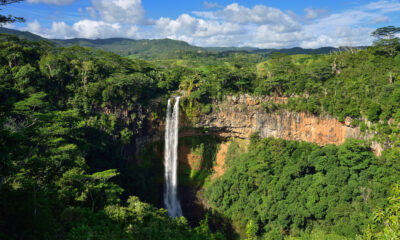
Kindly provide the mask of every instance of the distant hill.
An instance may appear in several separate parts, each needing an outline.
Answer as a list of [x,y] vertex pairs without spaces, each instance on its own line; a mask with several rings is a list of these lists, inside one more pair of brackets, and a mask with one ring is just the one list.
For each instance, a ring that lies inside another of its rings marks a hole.
[[32,40],[49,40],[59,46],[67,46],[76,45],[94,48],[112,52],[123,56],[134,55],[144,59],[164,59],[173,57],[178,54],[184,52],[206,52],[204,48],[193,46],[183,41],[180,41],[168,39],[142,40],[138,40],[123,38],[95,39],[96,40],[80,38],[70,39],[47,39],[26,31],[22,31],[0,27],[0,33],[15,35],[21,38]]
[[142,40],[138,40],[123,38],[95,39],[97,40],[77,38],[75,39],[62,40],[58,39],[52,41],[56,42],[56,43],[63,46],[78,45],[86,47],[90,47],[100,49],[107,51],[113,52],[117,54],[125,56],[132,55],[138,55],[144,59],[163,58],[173,57],[176,52],[197,51],[204,52],[205,50],[203,48],[190,45],[186,42],[168,39]]
[[42,37],[31,33],[27,31],[22,31],[11,29],[0,27],[0,33],[6,34],[17,35],[18,37],[34,41],[41,40],[46,40],[46,39]]
[[253,53],[257,53],[270,54],[274,52],[278,52],[287,54],[291,55],[296,54],[326,54],[334,51],[338,51],[339,50],[338,48],[330,47],[324,47],[313,49],[305,49],[298,47],[293,47],[295,48],[279,49],[259,49],[251,51]]
[[259,50],[258,48],[250,47],[207,47],[203,48],[205,49],[212,52],[224,52],[229,51],[233,52],[242,51],[250,52],[252,51]]
[[314,49],[305,49],[298,47],[289,48],[275,49],[264,49],[249,47],[206,47],[205,49],[212,52],[244,52],[253,53],[266,54],[270,54],[274,52],[278,52],[285,53],[290,55],[295,54],[324,54],[339,50],[338,48],[330,47],[325,47]]
[[[57,45],[64,46],[77,45],[99,49],[112,52],[124,56],[130,56],[132,55],[136,57],[149,60],[166,59],[181,58],[181,56],[189,52],[200,54],[209,53],[233,53],[237,52],[259,54],[264,55],[268,55],[274,52],[279,52],[289,54],[324,54],[339,50],[338,48],[330,47],[325,47],[314,49],[305,49],[298,47],[283,49],[262,49],[250,47],[200,47],[194,46],[182,41],[168,39],[138,40],[123,38],[95,39],[96,40],[79,38],[65,40],[61,39],[46,39],[53,42]],[[22,31],[5,28],[0,27],[0,33],[11,34],[30,40],[47,40],[44,38],[26,31]]]

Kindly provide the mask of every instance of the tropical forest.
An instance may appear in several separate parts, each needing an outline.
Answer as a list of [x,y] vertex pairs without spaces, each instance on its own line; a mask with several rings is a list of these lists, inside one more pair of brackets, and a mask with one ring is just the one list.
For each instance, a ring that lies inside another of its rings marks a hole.
[[[380,23],[365,35],[372,42],[362,45],[324,43],[315,47],[304,45],[255,45],[237,44],[232,39],[226,44],[219,44],[201,35],[200,25],[207,29],[207,20],[235,29],[232,18],[248,11],[266,11],[287,16],[279,18],[282,22],[297,18],[276,8],[259,5],[250,8],[234,3],[225,7],[223,1],[203,3],[208,12],[195,13],[199,26],[193,37],[212,43],[198,42],[185,35],[175,37],[130,37],[123,35],[75,35],[78,22],[70,26],[57,22],[47,29],[30,22],[35,11],[43,14],[42,4],[63,12],[84,1],[68,1],[2,0],[0,14],[0,240],[50,239],[69,240],[136,240],[179,239],[204,240],[395,240],[400,238],[400,27]],[[129,23],[119,19],[129,10],[140,16],[140,9],[149,6],[139,0],[94,0],[91,7],[79,11],[96,11],[102,28],[112,27],[111,23],[118,20],[122,29]],[[182,22],[192,16],[183,14],[176,20],[162,17],[157,20],[145,19],[145,13],[135,24],[164,33],[157,27],[169,19],[168,31],[173,31],[173,27],[186,28]],[[397,1],[371,1],[368,9],[382,2],[396,6]],[[321,22],[335,13],[321,12]],[[63,25],[65,38],[55,34]],[[313,24],[301,19],[304,29]],[[22,10],[22,6],[31,6],[33,11]],[[122,10],[111,16],[111,8]],[[243,22],[247,30],[253,28]]]

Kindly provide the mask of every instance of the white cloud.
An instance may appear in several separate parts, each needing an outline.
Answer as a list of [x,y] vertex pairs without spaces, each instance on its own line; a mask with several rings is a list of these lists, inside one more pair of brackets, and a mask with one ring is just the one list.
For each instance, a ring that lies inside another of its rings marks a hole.
[[[220,23],[214,20],[205,20],[193,17],[187,14],[181,14],[176,20],[172,20],[168,18],[162,18],[158,19],[155,23],[155,27],[160,37],[164,37],[186,41],[193,44],[208,45],[207,43],[212,42],[218,42],[219,38],[243,33],[243,28],[242,30],[239,24],[226,22]],[[212,38],[212,40],[206,40],[206,38]]]
[[52,28],[50,29],[43,28],[40,23],[36,20],[32,21],[34,22],[29,22],[27,23],[27,27],[20,29],[22,30],[26,30],[43,37],[50,38],[68,38],[75,37],[76,33],[75,32],[74,33],[72,28],[63,22],[53,22],[52,24]]
[[0,27],[6,28],[13,29],[15,28],[15,24],[13,23],[7,23],[3,24],[0,24]]
[[325,35],[320,35],[315,38],[305,41],[304,41],[299,45],[303,48],[317,48],[323,46],[334,46],[335,44],[334,40],[330,37]]
[[72,28],[77,32],[78,32],[79,37],[88,38],[106,38],[110,36],[121,36],[121,25],[117,23],[108,23],[101,21],[96,21],[92,20],[84,19],[73,24]]
[[218,8],[222,8],[222,6],[221,6],[217,3],[216,2],[212,2],[204,1],[203,3],[205,8],[208,9]]
[[127,36],[131,38],[140,38],[141,35],[140,34],[139,28],[137,26],[134,26],[130,27],[127,31]]
[[66,39],[75,38],[84,38],[95,39],[99,38],[122,37],[127,37],[134,38],[138,36],[140,32],[138,27],[134,25],[129,27],[121,25],[117,23],[108,23],[103,21],[99,21],[84,19],[75,23],[71,26],[63,22],[53,22],[50,29],[44,28],[40,25],[38,21],[31,22],[27,23],[27,28],[23,29],[48,38]]
[[306,14],[305,18],[308,19],[314,19],[320,16],[326,12],[326,10],[322,9],[314,9],[311,7],[309,7],[304,9],[306,13]]
[[227,6],[222,10],[213,12],[193,12],[198,16],[207,18],[212,19],[217,19],[229,22],[241,24],[268,24],[279,25],[280,29],[284,31],[291,31],[300,28],[300,24],[295,21],[287,14],[283,13],[281,10],[263,5],[257,5],[252,8],[247,8],[236,3],[234,3]]
[[395,0],[396,1],[381,0],[380,1],[368,3],[365,7],[365,9],[370,10],[378,10],[384,13],[386,13],[400,11],[400,5],[399,1]]
[[90,16],[95,19],[97,16],[96,10],[92,7],[86,7],[86,12],[89,13]]
[[378,16],[374,17],[372,21],[369,22],[369,24],[374,24],[385,23],[390,21],[390,18],[386,16]]
[[63,22],[53,22],[50,30],[45,30],[46,33],[53,37],[62,39],[66,37],[69,38],[78,36],[78,33],[72,28],[65,23]]
[[43,30],[40,24],[37,20],[32,21],[34,22],[28,22],[27,25],[26,30],[36,34],[41,34]]
[[235,34],[241,32],[239,24],[229,23],[223,23],[221,24],[216,21],[206,21],[202,19],[195,18],[187,14],[181,14],[176,20],[172,20],[168,18],[161,18],[157,20],[155,25],[161,35],[168,36],[168,35],[181,34],[192,35],[195,37],[209,37],[215,35],[224,34],[222,35],[231,34]]
[[[92,5],[83,10],[90,19],[83,19],[69,25],[64,22],[53,22],[50,28],[43,28],[38,21],[28,22],[26,29],[45,37],[54,38],[71,38],[75,37],[94,38],[124,37],[135,38],[168,38],[186,41],[193,45],[206,46],[251,46],[263,48],[283,48],[299,46],[309,48],[350,45],[354,46],[369,45],[372,41],[370,34],[374,29],[370,25],[391,21],[386,14],[396,11],[400,11],[400,5],[399,1],[382,0],[362,5],[340,12],[329,14],[327,11],[310,7],[305,9],[306,15],[301,17],[289,11],[285,12],[265,5],[257,5],[250,8],[236,3],[229,4],[223,8],[205,11],[196,11],[191,14],[184,13],[174,19],[162,17],[156,20],[146,19],[145,12],[140,0],[92,0]],[[204,2],[205,5],[217,7],[213,2]]]
[[303,31],[287,32],[283,32],[278,30],[273,26],[267,25],[263,25],[258,27],[254,33],[253,41],[253,45],[262,48],[278,48],[295,46],[300,41],[312,38],[312,35]]
[[42,3],[49,4],[62,5],[66,5],[70,4],[76,0],[27,0],[28,3]]
[[380,15],[376,13],[357,10],[350,10],[339,13],[337,13],[318,19],[315,23],[304,26],[304,31],[314,34],[314,39],[309,42],[303,41],[300,45],[304,47],[313,46],[318,47],[331,45],[334,46],[353,45],[351,46],[369,45],[372,40],[370,33],[375,29],[368,27],[362,26],[364,22],[365,24],[374,19],[379,19]]
[[194,17],[187,14],[180,15],[177,19],[161,18],[155,22],[155,27],[160,37],[165,37],[187,41],[192,44],[203,46],[245,46],[268,47],[290,47],[300,40],[304,39],[307,34],[302,32],[302,26],[290,16],[278,9],[262,5],[257,5],[252,8],[245,7],[236,3],[232,3],[221,10],[201,12],[193,12],[198,17]]
[[145,11],[141,4],[141,0],[91,0],[94,7],[99,13],[103,21],[107,22],[133,24],[140,23],[144,21]]

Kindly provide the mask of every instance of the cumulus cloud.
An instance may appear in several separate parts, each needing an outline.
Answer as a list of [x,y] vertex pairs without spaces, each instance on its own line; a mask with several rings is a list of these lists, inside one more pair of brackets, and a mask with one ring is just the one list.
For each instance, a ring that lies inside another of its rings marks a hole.
[[193,45],[206,46],[251,46],[263,48],[283,48],[299,46],[309,48],[315,48],[325,46],[337,46],[350,45],[354,46],[369,45],[372,41],[370,34],[374,29],[371,25],[386,22],[390,20],[387,14],[396,11],[400,11],[400,5],[399,1],[382,0],[362,5],[343,11],[330,14],[327,11],[310,7],[305,9],[306,14],[302,17],[290,12],[284,12],[279,9],[263,5],[256,5],[252,7],[247,7],[237,3],[233,3],[219,9],[211,2],[204,2],[205,6],[213,7],[213,10],[184,13],[175,18],[161,17],[155,20],[145,19],[145,12],[140,0],[92,0],[92,5],[83,10],[89,19],[82,19],[69,25],[64,22],[53,22],[50,28],[43,28],[38,21],[28,22],[26,29],[43,36],[53,38],[71,38],[75,37],[94,38],[122,37],[137,38],[168,38],[186,41]]
[[134,25],[129,27],[127,26],[123,26],[117,23],[108,23],[103,21],[99,21],[84,19],[75,23],[71,26],[63,22],[53,22],[50,28],[44,28],[40,25],[38,21],[31,22],[27,23],[27,27],[24,29],[39,35],[49,38],[67,39],[74,38],[84,38],[95,39],[99,38],[120,37],[134,37],[139,36],[139,28]]
[[283,13],[281,10],[263,5],[257,5],[252,8],[248,8],[235,3],[226,6],[223,10],[212,12],[194,12],[195,15],[211,19],[217,19],[234,23],[243,24],[269,24],[278,25],[282,31],[291,31],[297,29],[301,26],[295,21],[287,14]]
[[96,21],[92,20],[84,19],[73,24],[72,28],[77,32],[78,32],[79,37],[88,38],[106,38],[110,36],[121,36],[121,25],[117,23],[108,23],[101,21]]
[[[226,39],[227,36],[231,36],[236,35],[243,33],[243,28],[242,30],[239,24],[227,22],[221,23],[217,21],[213,20],[205,20],[193,17],[187,14],[182,14],[175,20],[167,18],[162,18],[158,19],[155,23],[155,27],[160,37],[164,37],[186,41],[193,44],[197,44],[204,45],[211,42],[214,43],[221,42],[217,39],[222,38]],[[212,40],[205,39],[207,38],[212,38]]]
[[67,23],[61,22],[53,22],[50,30],[42,29],[43,32],[48,35],[61,39],[67,37],[67,38],[78,37],[78,35],[76,31],[71,27],[66,24]]
[[126,34],[127,32],[127,37],[134,38],[140,38],[141,36],[139,29],[137,26],[132,26],[127,30]]
[[287,32],[283,32],[278,30],[273,26],[269,25],[260,25],[254,32],[252,40],[253,40],[253,46],[264,48],[278,48],[294,46],[298,45],[298,42],[311,39],[312,38],[312,34],[302,31]]
[[313,34],[314,38],[308,41],[302,41],[300,46],[305,47],[312,47],[312,48],[324,46],[343,46],[347,45],[358,46],[362,46],[369,45],[372,41],[370,34],[375,28],[362,26],[361,23],[367,23],[381,17],[378,13],[362,11],[363,10],[348,10],[343,12],[334,14],[318,19],[315,23],[304,26],[304,31]]
[[42,34],[43,30],[40,24],[37,20],[32,21],[34,22],[28,22],[27,25],[26,30],[36,34]]
[[165,37],[187,41],[192,44],[203,46],[244,46],[269,47],[289,47],[305,33],[301,33],[302,26],[290,16],[278,9],[262,5],[257,5],[252,8],[248,8],[237,3],[233,3],[220,10],[213,11],[193,12],[195,16],[191,16],[187,14],[180,15],[177,19],[161,18],[155,22],[155,27],[160,37]]
[[193,17],[187,14],[181,14],[176,20],[172,20],[168,18],[161,18],[157,20],[155,25],[160,34],[164,36],[180,34],[191,35],[195,37],[207,37],[220,34],[224,35],[229,34],[235,34],[241,32],[239,24],[229,23],[223,23],[221,24],[216,21],[207,21]]
[[141,0],[92,0],[93,7],[98,11],[101,16],[102,20],[106,22],[120,23],[133,24],[140,23],[144,21],[145,11],[141,4]]
[[76,0],[27,0],[27,2],[32,3],[42,3],[49,4],[62,5],[66,5],[70,4]]

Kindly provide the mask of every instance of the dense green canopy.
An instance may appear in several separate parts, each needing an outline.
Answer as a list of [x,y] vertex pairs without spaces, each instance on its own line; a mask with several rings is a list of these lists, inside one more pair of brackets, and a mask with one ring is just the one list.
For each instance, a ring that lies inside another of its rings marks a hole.
[[[155,177],[151,170],[144,171],[140,167],[133,169],[126,166],[129,155],[124,148],[131,143],[131,137],[141,129],[141,116],[135,115],[135,109],[147,103],[151,99],[164,94],[166,90],[158,87],[157,83],[163,80],[163,73],[150,64],[135,60],[131,60],[112,54],[80,47],[56,48],[45,42],[31,42],[3,35],[0,41],[0,167],[0,239],[220,239],[222,235],[210,233],[207,222],[203,222],[198,228],[191,228],[186,219],[172,220],[165,212],[128,195],[134,194],[142,197],[142,199],[152,201],[152,194],[147,194],[150,190],[145,184],[151,184]],[[119,110],[129,113],[125,116]]]
[[[214,229],[219,224],[208,225],[221,219],[233,225],[234,229],[249,239],[261,238],[274,239],[341,239],[367,235],[378,239],[393,230],[385,226],[385,222],[395,222],[397,203],[387,199],[390,186],[397,181],[400,165],[400,81],[400,58],[398,40],[387,44],[378,43],[366,49],[349,49],[329,54],[295,55],[236,52],[207,54],[183,53],[180,58],[148,62],[132,57],[124,57],[111,53],[78,46],[58,47],[47,41],[29,41],[8,35],[0,35],[0,239],[225,239],[225,229]],[[373,140],[387,148],[380,157],[374,156],[367,142],[350,139],[341,146],[330,145],[323,147],[308,143],[268,139],[261,140],[254,136],[247,153],[239,154],[242,149],[232,143],[227,155],[229,169],[221,178],[211,179],[212,166],[220,139],[203,137],[194,137],[187,141],[197,146],[203,154],[206,171],[197,172],[195,185],[211,212],[210,218],[190,225],[185,218],[173,220],[167,216],[165,210],[159,209],[163,172],[162,161],[153,156],[162,151],[162,144],[156,143],[139,152],[139,136],[164,116],[166,99],[173,94],[183,94],[181,109],[188,123],[196,123],[197,117],[215,111],[213,102],[224,100],[227,95],[245,94],[277,96],[288,100],[283,104],[267,102],[260,111],[277,112],[282,109],[334,116],[341,122],[350,117],[352,126],[374,135]],[[374,220],[373,212],[375,208],[389,209]],[[375,33],[383,39],[395,39],[385,31]]]
[[349,140],[344,144],[338,147],[333,145],[322,147],[310,143],[268,139],[253,141],[249,147],[249,152],[236,157],[230,161],[229,170],[219,179],[206,190],[205,196],[215,208],[219,212],[239,223],[241,228],[245,228],[246,224],[251,221],[256,224],[258,235],[265,235],[266,239],[281,239],[285,235],[303,235],[317,229],[336,235],[340,238],[353,238],[361,232],[373,220],[369,217],[376,206],[383,204],[390,184],[396,180],[398,172],[388,164],[374,156],[363,142],[356,140]]

